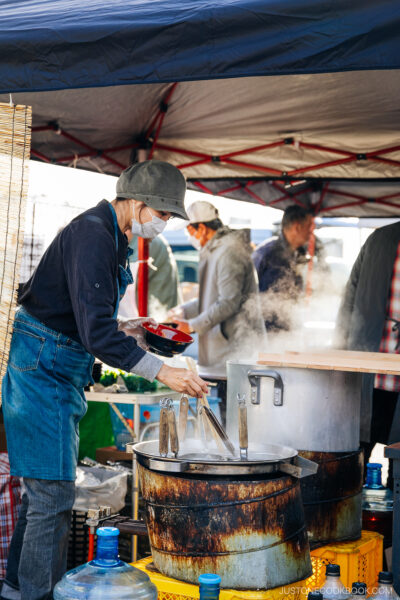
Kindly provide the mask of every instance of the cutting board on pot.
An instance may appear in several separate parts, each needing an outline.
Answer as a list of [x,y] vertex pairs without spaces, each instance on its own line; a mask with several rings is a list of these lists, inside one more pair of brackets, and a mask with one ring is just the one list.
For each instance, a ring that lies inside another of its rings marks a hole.
[[291,351],[286,351],[282,353],[260,353],[257,364],[266,365],[276,367],[306,368],[310,369],[327,370],[369,373],[379,373],[393,375],[400,375],[400,355],[387,353],[354,351],[340,350],[326,350],[324,351],[305,351],[301,352]]

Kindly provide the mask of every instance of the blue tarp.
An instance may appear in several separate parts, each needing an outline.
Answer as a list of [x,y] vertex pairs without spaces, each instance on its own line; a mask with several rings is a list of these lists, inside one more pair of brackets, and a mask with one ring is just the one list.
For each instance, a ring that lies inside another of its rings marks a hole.
[[0,0],[0,92],[36,91],[143,83],[155,83],[265,75],[301,74],[371,69],[394,69],[400,67],[400,2],[394,0],[112,0]]

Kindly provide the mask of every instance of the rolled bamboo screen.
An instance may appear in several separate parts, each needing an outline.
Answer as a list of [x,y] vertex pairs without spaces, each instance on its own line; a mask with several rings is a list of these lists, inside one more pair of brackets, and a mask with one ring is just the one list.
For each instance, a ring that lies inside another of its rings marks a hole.
[[28,174],[30,150],[31,128],[31,108],[24,106],[16,106],[0,103],[0,380],[5,375],[12,333],[12,327],[16,306],[16,300],[24,233],[25,207],[28,185]]

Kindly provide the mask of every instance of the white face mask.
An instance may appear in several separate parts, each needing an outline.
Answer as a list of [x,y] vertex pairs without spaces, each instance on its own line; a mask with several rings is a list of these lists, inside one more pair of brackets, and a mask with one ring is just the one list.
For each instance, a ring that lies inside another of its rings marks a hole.
[[202,247],[199,239],[193,235],[189,234],[188,236],[191,244],[196,250],[200,251]]
[[152,214],[150,210],[146,207],[152,216],[151,221],[143,223],[137,222],[135,218],[133,218],[132,223],[132,234],[147,239],[152,239],[161,233],[165,229],[167,222],[157,216]]

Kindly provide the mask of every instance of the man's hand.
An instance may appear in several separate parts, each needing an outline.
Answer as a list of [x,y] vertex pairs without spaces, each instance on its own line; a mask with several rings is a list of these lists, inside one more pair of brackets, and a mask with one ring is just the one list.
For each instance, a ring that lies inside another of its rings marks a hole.
[[143,327],[143,323],[148,323],[157,328],[157,322],[153,319],[149,317],[141,317],[124,320],[118,320],[118,329],[122,331],[127,335],[134,337],[140,347],[144,350],[148,350],[147,344],[145,340],[145,331],[146,331]]
[[190,334],[194,331],[193,330],[190,326],[188,321],[183,319],[181,319],[173,318],[172,321],[178,325],[178,330],[179,330],[185,333]]
[[167,319],[171,320],[180,319],[184,319],[184,309],[180,306],[175,306],[168,311],[167,315]]
[[191,396],[200,398],[203,393],[208,393],[208,388],[206,382],[197,375],[187,369],[170,367],[164,364],[161,368],[156,378],[159,381],[169,387],[173,390],[181,393],[185,393]]

